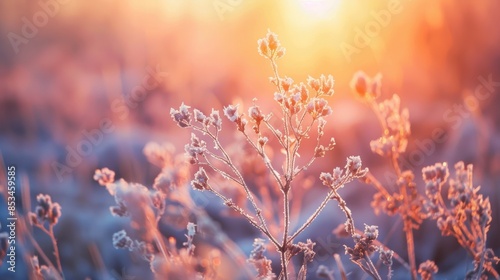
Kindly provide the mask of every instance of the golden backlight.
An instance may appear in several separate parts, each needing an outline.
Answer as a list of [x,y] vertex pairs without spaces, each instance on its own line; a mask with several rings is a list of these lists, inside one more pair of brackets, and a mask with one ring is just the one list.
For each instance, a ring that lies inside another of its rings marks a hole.
[[[58,0],[0,1],[0,279],[202,279],[208,280],[267,279],[287,280],[292,279],[367,279],[378,270],[380,279],[429,279],[416,276],[421,263],[429,275],[439,267],[436,279],[480,279],[480,267],[500,271],[500,231],[500,34],[498,26],[499,0],[464,1],[448,0],[114,0],[98,1]],[[375,251],[375,239],[385,245]],[[488,279],[500,279],[499,273],[493,272]]]
[[341,0],[297,0],[300,6],[304,13],[318,19],[325,18],[332,16],[336,11],[340,4]]

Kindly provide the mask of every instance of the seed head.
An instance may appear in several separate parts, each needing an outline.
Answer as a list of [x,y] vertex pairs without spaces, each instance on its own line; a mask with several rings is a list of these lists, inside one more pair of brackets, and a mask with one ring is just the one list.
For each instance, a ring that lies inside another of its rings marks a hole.
[[222,122],[221,117],[220,119],[219,111],[217,110],[212,109],[212,111],[210,115],[210,120],[212,125],[219,131],[221,130]]
[[194,176],[194,180],[191,181],[192,186],[196,189],[201,191],[210,189],[209,188],[208,185],[208,176],[205,171],[201,166],[200,169],[196,172]]
[[104,169],[96,169],[95,173],[93,177],[94,180],[98,181],[98,183],[102,186],[106,186],[106,185],[114,182],[114,180],[115,172],[107,168],[102,168]]
[[191,120],[191,114],[189,111],[190,106],[188,106],[183,103],[182,103],[178,110],[171,108],[170,113],[170,114],[172,118],[177,124],[179,127],[184,128],[190,126]]
[[207,117],[200,111],[198,109],[194,109],[194,113],[195,119],[197,122],[204,123]]
[[223,109],[224,113],[225,116],[232,122],[236,122],[240,117],[239,113],[238,112],[238,108],[239,104],[235,105],[229,105]]
[[432,275],[438,272],[438,268],[436,265],[433,261],[428,260],[423,263],[420,264],[418,271],[422,278],[422,280],[430,280],[432,279]]
[[364,98],[368,91],[369,85],[369,79],[367,75],[362,71],[359,71],[354,74],[353,80],[352,78],[351,83],[351,87],[360,97]]
[[112,242],[114,247],[117,249],[131,249],[133,242],[131,238],[127,236],[127,234],[124,229],[119,231],[113,234]]

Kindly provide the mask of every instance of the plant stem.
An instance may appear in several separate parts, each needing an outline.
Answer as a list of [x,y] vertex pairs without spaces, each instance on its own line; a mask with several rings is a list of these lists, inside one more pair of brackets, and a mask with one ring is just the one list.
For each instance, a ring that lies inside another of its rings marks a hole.
[[378,272],[373,263],[368,255],[366,255],[365,258],[365,260],[368,265],[369,270],[370,270],[373,277],[378,280],[381,280],[381,278]]
[[291,183],[287,182],[283,191],[284,213],[284,222],[283,241],[281,251],[281,262],[283,274],[284,279],[288,279],[287,266],[286,253],[288,249],[288,237],[290,214],[290,203],[288,194],[290,189],[289,184]]
[[225,205],[232,209],[241,215],[249,221],[251,225],[252,225],[258,229],[267,236],[272,243],[278,248],[280,247],[278,242],[270,232],[261,225],[260,225],[248,214],[240,207],[235,204],[231,199],[229,199],[209,185],[210,191],[216,195],[224,201]]
[[[415,256],[414,240],[413,231],[413,224],[411,218],[408,213],[408,211],[411,211],[410,206],[411,202],[408,195],[407,190],[407,183],[401,185],[400,192],[404,199],[404,203],[406,204],[405,210],[401,214],[403,218],[403,228],[405,232],[406,236],[407,247],[408,253],[408,258],[410,266],[410,269],[412,280],[417,280],[417,272]],[[401,172],[397,160],[397,156],[393,154],[392,157],[393,166],[399,177],[401,177]]]
[[53,230],[53,225],[50,225],[49,228],[49,235],[51,239],[54,250],[54,254],[56,259],[56,263],[59,271],[63,279],[64,279],[64,276],[61,263],[60,260],[60,256],[57,244]]
[[280,279],[283,279],[288,280],[287,264],[286,257],[286,248],[282,248],[281,251],[281,262],[282,270]]
[[[56,270],[55,266],[53,264],[41,248],[38,243],[34,238],[30,231],[27,230],[24,232],[31,242],[33,246],[35,249],[45,262],[50,268]],[[45,228],[44,230],[43,228],[44,232],[46,232]]]
[[332,199],[332,195],[336,194],[336,189],[340,188],[343,185],[348,181],[350,180],[350,175],[346,175],[342,180],[337,186],[332,186],[331,189],[326,196],[320,205],[315,211],[306,221],[288,240],[292,240],[308,227],[316,218],[322,211],[326,206],[328,202]]
[[[204,130],[210,137],[218,148],[222,154],[227,166],[234,172],[237,177],[239,181],[238,183],[243,187],[248,199],[252,205],[256,213],[256,215],[259,220],[261,225],[264,230],[265,235],[272,236],[268,228],[265,220],[262,215],[262,210],[258,206],[256,202],[252,193],[244,180],[243,176],[233,163],[231,159],[227,153],[224,149],[217,136],[212,133],[208,130]],[[271,239],[275,239],[270,237]]]
[[412,227],[411,222],[409,217],[404,219],[404,230],[406,234],[406,237],[407,245],[409,262],[411,270],[411,274],[412,280],[416,280],[417,278],[417,273],[415,256],[414,239]]
[[344,213],[346,217],[347,221],[346,222],[346,231],[352,236],[355,232],[355,228],[354,221],[353,219],[351,210],[347,207],[347,205],[344,199],[340,196],[336,190],[337,189],[333,189],[333,193],[332,198],[336,200],[337,200],[339,206]]
[[290,240],[292,240],[297,236],[311,224],[321,212],[324,209],[328,202],[329,201],[331,200],[331,196],[332,196],[334,192],[331,190],[330,190],[325,198],[318,208],[316,210],[306,221],[290,238]]
[[[347,276],[343,265],[341,260],[339,254],[334,254],[334,258],[336,262],[337,266],[338,269],[342,280],[347,280]],[[332,279],[334,277],[330,275],[329,275]]]

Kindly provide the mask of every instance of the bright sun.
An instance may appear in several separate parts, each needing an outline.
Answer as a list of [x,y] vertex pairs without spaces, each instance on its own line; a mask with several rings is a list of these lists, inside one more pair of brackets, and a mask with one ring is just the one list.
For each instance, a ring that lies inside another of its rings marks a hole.
[[312,16],[324,18],[332,15],[338,7],[340,3],[341,0],[298,0],[301,6],[302,10],[312,15]]

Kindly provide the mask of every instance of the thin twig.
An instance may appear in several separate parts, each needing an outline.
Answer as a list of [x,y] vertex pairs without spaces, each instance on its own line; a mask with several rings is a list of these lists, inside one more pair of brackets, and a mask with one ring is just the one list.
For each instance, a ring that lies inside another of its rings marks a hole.
[[330,190],[320,205],[315,211],[306,221],[289,239],[291,241],[309,226],[316,218],[322,211],[325,207],[327,205],[328,201],[332,199],[332,195],[336,192],[333,189],[338,188],[346,183],[348,179],[349,175],[346,175],[342,181],[336,186]]
[[228,167],[233,171],[238,178],[241,183],[243,187],[248,199],[251,203],[262,226],[263,229],[265,229],[265,232],[271,235],[268,228],[264,218],[263,218],[261,209],[257,205],[253,195],[246,183],[242,175],[233,163],[231,159],[225,150],[217,137],[213,134],[210,131],[206,130],[207,134],[211,137],[214,142],[223,155],[224,158],[227,162]]
[[240,207],[235,204],[232,200],[226,197],[222,194],[216,190],[210,185],[208,183],[209,190],[223,200],[224,204],[232,209],[241,215],[245,218],[255,227],[260,231],[266,235],[270,240],[277,248],[281,247],[279,243],[269,231],[264,228],[255,221],[253,217],[252,217],[248,214]]
[[340,273],[341,277],[342,280],[347,280],[347,276],[342,262],[340,258],[339,254],[335,254],[333,255],[337,265],[337,267]]

